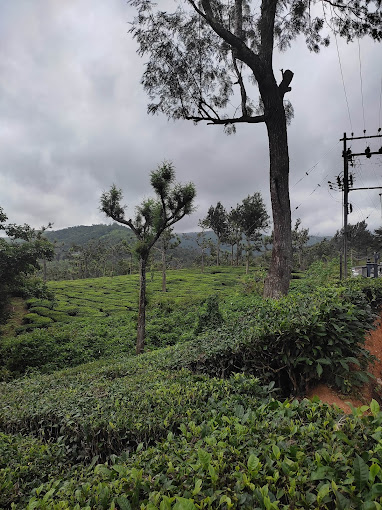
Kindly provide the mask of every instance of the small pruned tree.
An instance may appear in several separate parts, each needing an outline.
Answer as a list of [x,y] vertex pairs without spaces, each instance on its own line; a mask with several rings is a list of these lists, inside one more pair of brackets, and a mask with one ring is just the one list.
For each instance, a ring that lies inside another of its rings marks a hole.
[[194,185],[190,183],[183,185],[175,183],[175,171],[171,162],[163,162],[155,171],[151,172],[150,181],[157,197],[145,199],[137,208],[134,219],[125,219],[125,207],[121,205],[122,197],[122,190],[113,185],[109,191],[102,194],[101,199],[101,210],[110,218],[130,228],[136,237],[135,251],[139,258],[140,270],[140,284],[136,351],[138,355],[144,351],[145,331],[146,289],[146,274],[147,264],[151,249],[164,231],[193,211],[193,203],[196,193]]
[[159,245],[157,248],[160,253],[161,257],[162,275],[162,292],[167,292],[167,276],[166,272],[167,268],[167,255],[168,251],[176,248],[180,245],[181,241],[178,235],[174,234],[173,228],[167,228],[162,234],[159,240]]
[[221,265],[220,264],[220,247],[221,243],[225,241],[228,234],[228,230],[227,213],[223,205],[218,201],[216,207],[211,206],[208,210],[207,215],[200,223],[205,228],[210,228],[214,232],[217,237],[217,266]]
[[249,262],[253,250],[260,250],[262,245],[262,236],[261,231],[266,230],[269,226],[269,217],[260,193],[256,192],[251,197],[250,195],[243,200],[242,203],[237,205],[236,212],[237,223],[241,232],[245,239],[246,265],[246,275],[249,271]]

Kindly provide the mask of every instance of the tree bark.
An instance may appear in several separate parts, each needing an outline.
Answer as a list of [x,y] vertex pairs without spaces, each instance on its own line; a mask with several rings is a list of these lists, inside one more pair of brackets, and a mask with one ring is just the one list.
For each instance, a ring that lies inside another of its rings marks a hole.
[[140,280],[139,303],[138,316],[137,335],[136,354],[142,354],[144,349],[145,335],[145,319],[146,297],[146,274],[147,258],[141,257],[140,262]]
[[[273,247],[269,272],[264,285],[264,297],[278,298],[288,293],[291,273],[292,257],[291,214],[289,192],[289,159],[287,137],[287,130],[283,99],[276,84],[265,89],[262,94],[267,118],[266,124],[268,133],[270,161],[270,190],[274,228]],[[272,77],[274,82],[273,72]]]
[[166,253],[164,247],[162,247],[162,292],[166,292]]

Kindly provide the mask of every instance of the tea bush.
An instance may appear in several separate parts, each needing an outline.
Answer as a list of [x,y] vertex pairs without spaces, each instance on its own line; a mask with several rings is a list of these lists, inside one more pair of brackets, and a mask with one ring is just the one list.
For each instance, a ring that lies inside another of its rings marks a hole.
[[261,388],[257,379],[238,375],[228,380],[214,380],[206,376],[194,375],[185,370],[172,372],[155,368],[148,362],[149,358],[140,367],[130,358],[118,373],[111,363],[108,370],[100,371],[90,365],[80,371],[71,371],[21,380],[8,385],[4,384],[0,396],[0,430],[13,434],[19,433],[34,435],[42,440],[55,440],[60,436],[73,460],[90,459],[95,455],[103,457],[134,447],[141,442],[151,444],[165,435],[170,430],[175,431],[182,421],[209,415],[226,399],[232,399],[239,403],[244,403],[258,396],[265,396],[271,388]]
[[192,417],[180,424],[176,433],[170,430],[163,440],[146,449],[139,445],[135,452],[126,452],[119,456],[112,456],[107,463],[76,470],[65,478],[54,478],[34,490],[25,509],[95,509],[196,510],[206,508],[287,510],[292,508],[339,509],[380,509],[382,502],[382,449],[381,434],[382,414],[377,403],[372,401],[370,416],[362,416],[368,405],[353,416],[345,417],[327,406],[307,401],[280,402],[274,400],[267,403],[258,402],[253,408],[230,402],[203,419]]
[[29,436],[11,435],[5,434],[0,432],[0,508],[10,508],[12,503],[23,500],[30,496],[32,489],[62,472],[68,471],[70,464],[66,456],[64,447],[55,443],[45,443]]
[[[171,367],[184,366],[191,370],[219,377],[239,371],[254,374],[264,382],[276,381],[276,385],[283,389],[284,395],[304,393],[313,384],[320,380],[324,380],[335,385],[345,392],[355,385],[360,385],[368,380],[366,368],[373,358],[364,348],[365,332],[372,328],[375,316],[371,305],[363,291],[345,288],[319,289],[316,293],[306,294],[294,293],[277,301],[271,300],[253,299],[251,308],[245,313],[241,311],[235,312],[228,323],[222,328],[214,332],[209,332],[189,343],[186,348],[174,349]],[[354,365],[358,366],[358,370],[353,370]],[[236,315],[236,320],[231,319]]]

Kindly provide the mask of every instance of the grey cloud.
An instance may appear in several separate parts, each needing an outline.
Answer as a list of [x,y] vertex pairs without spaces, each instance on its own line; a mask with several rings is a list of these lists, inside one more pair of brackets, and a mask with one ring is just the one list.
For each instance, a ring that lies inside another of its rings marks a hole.
[[[114,182],[122,188],[131,212],[144,196],[150,195],[149,172],[165,159],[172,160],[176,167],[177,179],[182,182],[193,181],[197,188],[197,211],[178,225],[178,230],[193,230],[212,204],[219,200],[229,209],[253,191],[261,191],[270,212],[268,172],[268,148],[265,125],[239,126],[236,135],[226,136],[220,127],[197,125],[185,121],[171,122],[161,116],[149,117],[146,112],[147,98],[140,84],[144,61],[135,54],[136,46],[128,32],[128,22],[134,13],[124,0],[101,2],[70,0],[19,0],[15,2],[1,2],[0,10],[0,203],[12,220],[37,226],[54,220],[55,228],[108,221],[98,210],[99,195]],[[295,117],[289,129],[291,200],[294,220],[299,216],[312,233],[333,234],[341,225],[341,193],[328,193],[326,180],[333,180],[342,168],[341,143],[337,143],[344,131],[351,133],[334,39],[331,46],[317,55],[309,54],[302,42],[275,58],[275,69],[290,68],[295,72],[290,98],[295,110]],[[380,68],[381,47],[365,40],[361,44],[365,117],[368,130],[375,132],[379,126]],[[354,132],[361,134],[363,129],[357,44],[347,45],[341,42],[340,49]],[[368,216],[369,227],[377,228],[381,222],[379,191],[351,195],[356,211],[351,218],[352,223]],[[376,157],[355,170],[359,180],[373,186],[380,181],[380,166]]]

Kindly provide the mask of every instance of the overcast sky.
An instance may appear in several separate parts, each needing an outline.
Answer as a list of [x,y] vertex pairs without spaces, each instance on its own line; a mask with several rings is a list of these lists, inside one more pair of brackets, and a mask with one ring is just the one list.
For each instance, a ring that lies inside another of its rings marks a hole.
[[[147,98],[140,83],[145,61],[136,54],[137,47],[127,29],[135,11],[123,0],[0,0],[0,203],[12,223],[27,223],[37,228],[52,221],[54,229],[110,222],[98,209],[100,195],[114,183],[123,189],[128,215],[145,196],[150,196],[149,172],[165,159],[174,162],[178,182],[194,181],[197,191],[197,212],[177,224],[177,231],[197,230],[198,219],[204,217],[209,206],[221,201],[228,210],[250,194],[260,190],[270,212],[267,139],[265,125],[238,125],[237,135],[227,136],[220,126],[195,125],[186,121],[169,121],[162,115],[153,117],[146,114]],[[295,73],[289,98],[294,107],[295,116],[289,128],[291,202],[293,222],[299,217],[312,234],[331,235],[342,226],[341,192],[329,191],[327,180],[334,181],[344,165],[341,156],[343,132],[374,135],[381,124],[382,45],[363,39],[360,46],[339,41],[339,49],[350,111],[350,120],[346,104],[335,41],[332,37],[332,45],[317,55],[309,53],[302,41],[296,42],[291,50],[275,57],[275,75],[281,80],[280,68],[290,69]],[[367,191],[354,191],[349,195],[354,209],[349,218],[350,224],[366,219],[371,230],[382,225],[379,189]],[[353,169],[356,187],[382,186],[382,157],[374,156],[369,160],[360,157]],[[376,151],[382,144],[382,137],[366,142]],[[366,146],[365,140],[352,145],[353,152],[362,152]],[[361,77],[360,72],[359,50],[361,54]]]

